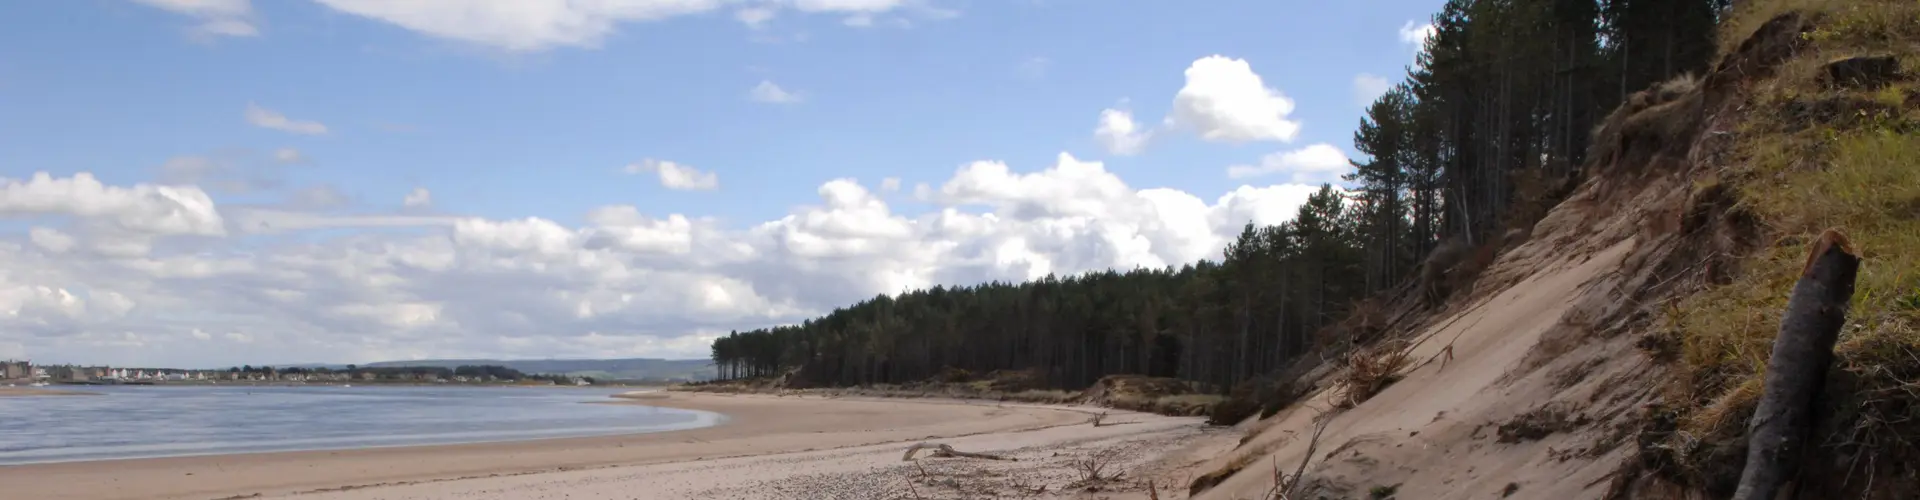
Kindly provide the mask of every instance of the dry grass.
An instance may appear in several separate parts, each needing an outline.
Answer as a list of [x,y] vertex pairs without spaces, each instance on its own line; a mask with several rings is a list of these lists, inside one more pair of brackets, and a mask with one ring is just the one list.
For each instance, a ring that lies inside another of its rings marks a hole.
[[1741,207],[1758,217],[1773,244],[1745,258],[1733,280],[1677,302],[1666,321],[1681,338],[1681,375],[1672,390],[1681,415],[1678,434],[1694,440],[1740,435],[1759,397],[1764,368],[1789,294],[1803,264],[1807,245],[1826,227],[1843,229],[1865,255],[1854,300],[1839,346],[1835,385],[1851,393],[1834,395],[1840,414],[1826,443],[1911,456],[1920,433],[1920,134],[1920,89],[1911,78],[1879,90],[1822,88],[1816,81],[1822,64],[1842,57],[1895,54],[1911,75],[1920,57],[1920,2],[1909,0],[1776,0],[1746,4],[1723,27],[1723,47],[1734,47],[1766,19],[1791,10],[1815,13],[1817,29],[1805,37],[1810,46],[1769,80],[1754,86],[1747,119],[1738,132],[1737,159],[1714,177],[1735,187]]
[[1372,348],[1357,351],[1349,355],[1347,370],[1339,381],[1341,389],[1339,408],[1354,408],[1403,377],[1401,371],[1411,364],[1411,359],[1402,342],[1385,342]]
[[1117,479],[1122,473],[1109,470],[1117,458],[1117,454],[1110,451],[1096,451],[1070,461],[1070,464],[1077,478],[1076,485],[1082,485]]

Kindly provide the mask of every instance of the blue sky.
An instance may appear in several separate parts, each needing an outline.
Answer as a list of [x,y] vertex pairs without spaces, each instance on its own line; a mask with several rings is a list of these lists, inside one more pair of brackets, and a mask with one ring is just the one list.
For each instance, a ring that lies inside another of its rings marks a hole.
[[[872,205],[909,229],[852,234],[868,239],[832,248],[881,248],[874,238],[906,235],[941,252],[977,247],[982,268],[964,272],[902,257],[895,268],[832,268],[861,276],[836,300],[931,283],[1182,261],[1201,255],[1138,231],[1156,247],[1137,251],[1105,229],[1074,233],[1113,247],[1086,257],[1048,254],[1089,245],[1059,240],[1058,224],[1036,222],[1028,234],[927,233],[959,223],[934,217],[946,208],[1019,220],[1024,206],[1096,226],[1123,220],[1117,212],[1073,212],[1058,186],[1107,186],[1086,193],[1165,200],[1175,191],[1213,206],[1227,193],[1330,179],[1368,98],[1385,83],[1356,84],[1363,74],[1397,80],[1417,49],[1405,31],[1437,9],[1437,1],[1297,2],[1106,2],[1057,0],[617,0],[593,2],[75,0],[0,3],[0,180],[19,188],[0,200],[0,234],[50,265],[0,276],[0,306],[19,311],[64,289],[86,303],[115,276],[200,257],[258,270],[279,249],[312,260],[369,244],[432,246],[488,241],[534,252],[543,229],[476,237],[477,225],[535,221],[568,231],[566,248],[636,269],[694,273],[755,298],[752,311],[670,320],[645,312],[540,335],[660,341],[655,347],[524,350],[509,342],[530,332],[473,332],[477,319],[432,328],[474,336],[471,344],[401,340],[394,321],[332,324],[297,311],[257,319],[333,340],[264,342],[272,336],[244,323],[195,323],[221,314],[173,314],[150,332],[126,326],[162,303],[214,311],[221,298],[159,299],[178,273],[115,292],[134,304],[117,320],[103,320],[91,304],[37,335],[0,339],[0,356],[100,356],[127,362],[217,362],[200,343],[235,333],[259,341],[250,355],[280,359],[302,344],[338,361],[429,355],[699,355],[714,331],[792,320],[828,307],[758,274],[823,272],[830,266],[788,255],[779,268],[762,257],[822,239],[790,228],[778,245],[760,248],[754,228],[779,222],[858,221],[845,213]],[[642,253],[603,254],[614,227],[693,233],[670,242],[759,250],[728,263],[661,260]],[[56,181],[90,174],[106,192],[165,198],[152,217],[87,206],[78,191],[29,181],[38,172]],[[1150,137],[1130,155],[1098,140],[1095,129],[1107,109],[1127,112]],[[1198,87],[1189,68],[1212,55],[1250,69],[1262,85],[1233,87],[1232,74]],[[437,310],[443,323],[463,299],[411,282],[386,298]],[[1261,107],[1233,99],[1258,86],[1285,96],[1291,112],[1234,122]],[[1181,124],[1162,124],[1187,86],[1213,106]],[[658,161],[690,168],[713,179],[692,189],[661,181]],[[962,166],[1001,161],[1016,177],[967,184]],[[197,232],[134,227],[132,219],[177,221],[194,214],[213,222]],[[1039,174],[1063,164],[1062,152],[1100,167],[1080,177],[1049,180]],[[1219,139],[1281,122],[1298,128],[1290,138]],[[853,178],[873,201],[849,193],[835,213],[832,195],[840,178]],[[263,218],[299,231],[264,236],[234,225]],[[1157,220],[1127,226],[1182,231],[1165,207]],[[1267,157],[1266,175],[1228,176],[1229,166],[1259,165]],[[1042,255],[1045,267],[1006,267],[1022,252]],[[206,208],[165,194],[175,187],[204,195]],[[24,202],[37,186],[73,200]],[[595,293],[633,294],[617,283],[595,282]],[[782,90],[783,103],[753,91],[764,83]],[[323,290],[273,285],[306,298]],[[339,311],[370,297],[338,297]],[[223,276],[256,287],[265,277]],[[121,250],[134,233],[142,250]]]

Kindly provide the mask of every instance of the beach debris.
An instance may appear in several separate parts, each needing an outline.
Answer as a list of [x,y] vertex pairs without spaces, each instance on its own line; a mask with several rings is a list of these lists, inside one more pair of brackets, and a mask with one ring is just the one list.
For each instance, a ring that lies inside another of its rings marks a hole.
[[1076,484],[1086,484],[1118,479],[1122,473],[1107,474],[1107,470],[1115,462],[1118,457],[1114,450],[1095,451],[1070,463],[1078,474],[1080,479]]
[[902,460],[911,461],[915,453],[923,449],[934,449],[930,456],[938,458],[972,458],[994,460],[1006,460],[1011,461],[1015,459],[998,455],[958,451],[946,443],[921,442],[910,446],[906,450]]

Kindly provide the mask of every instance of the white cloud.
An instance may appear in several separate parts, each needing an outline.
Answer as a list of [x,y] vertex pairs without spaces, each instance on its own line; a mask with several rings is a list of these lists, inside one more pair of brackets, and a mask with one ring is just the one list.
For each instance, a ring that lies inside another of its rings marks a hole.
[[29,238],[32,243],[41,248],[56,254],[66,252],[74,247],[76,241],[73,237],[55,229],[40,227],[35,226],[29,230]]
[[825,15],[870,16],[897,11],[910,11],[921,17],[937,19],[951,16],[950,12],[903,0],[526,0],[504,1],[444,0],[314,0],[334,10],[388,23],[429,36],[514,52],[535,52],[559,48],[596,48],[618,32],[622,24],[657,21],[683,16],[699,14],[732,7],[735,19],[754,28],[760,26],[782,10]]
[[1134,155],[1142,151],[1150,138],[1151,132],[1143,129],[1134,119],[1129,110],[1108,108],[1102,111],[1094,134],[1096,138],[1109,153],[1120,155]]
[[690,166],[669,161],[646,159],[638,163],[628,165],[623,169],[630,174],[655,174],[662,186],[670,189],[684,191],[705,191],[717,189],[720,185],[716,173],[704,172]]
[[292,148],[281,148],[276,150],[273,154],[275,161],[282,163],[303,163],[307,161],[306,156],[299,150]]
[[775,18],[778,11],[770,7],[762,6],[748,7],[739,9],[735,11],[735,19],[751,28],[756,29],[762,28],[768,22]]
[[880,185],[882,192],[897,192],[901,187],[901,180],[896,177],[888,177],[883,179]]
[[432,205],[432,200],[430,191],[423,187],[417,187],[404,197],[403,202],[403,206],[410,207],[426,207]]
[[771,81],[764,80],[748,91],[748,98],[756,102],[783,104],[801,102],[802,96],[797,93],[787,91]]
[[1300,124],[1287,118],[1294,108],[1293,101],[1266,85],[1246,61],[1215,55],[1196,60],[1185,71],[1186,84],[1175,96],[1171,113],[1166,120],[1169,124],[1194,130],[1204,140],[1220,142],[1278,141],[1290,142],[1298,135]]
[[1429,23],[1419,23],[1415,21],[1407,21],[1398,31],[1400,41],[1407,44],[1413,45],[1417,48],[1423,48],[1426,44],[1433,36],[1435,32],[1435,28],[1433,24]]
[[134,2],[155,7],[194,18],[200,23],[190,32],[197,37],[212,37],[223,36],[246,37],[259,35],[250,0],[133,0]]
[[103,228],[153,235],[201,235],[216,236],[224,234],[223,222],[210,197],[198,188],[189,186],[160,186],[141,184],[130,187],[106,186],[88,173],[81,173],[65,178],[56,178],[45,172],[40,172],[25,180],[0,178],[0,216],[69,216],[82,218]]
[[[758,224],[729,224],[697,215],[644,212],[631,205],[612,205],[589,210],[576,226],[538,217],[502,218],[377,214],[333,215],[230,206],[217,207],[193,186],[105,186],[87,174],[0,182],[0,217],[35,217],[27,229],[0,229],[0,343],[38,358],[122,364],[204,365],[325,361],[354,362],[413,357],[529,357],[704,356],[708,340],[727,331],[798,321],[874,295],[940,284],[970,284],[1110,268],[1159,267],[1215,257],[1242,223],[1281,223],[1315,187],[1308,185],[1243,186],[1223,195],[1204,198],[1176,190],[1134,188],[1096,162],[1062,154],[1047,168],[1019,170],[996,160],[960,165],[949,179],[914,190],[933,210],[912,215],[896,212],[879,193],[900,189],[899,179],[880,180],[876,190],[848,178],[819,184],[817,201]],[[73,232],[38,226],[39,218],[58,218]],[[232,351],[204,349],[205,341],[223,341]]]
[[1290,175],[1290,182],[1298,184],[1315,184],[1335,181],[1352,168],[1345,153],[1337,147],[1322,142],[1291,151],[1264,155],[1258,165],[1236,165],[1229,167],[1227,173],[1230,178],[1241,179],[1277,174]]
[[323,135],[329,132],[326,125],[316,121],[299,120],[291,119],[276,111],[261,107],[250,102],[243,114],[247,122],[258,127],[305,135]]
[[1353,88],[1356,102],[1363,106],[1369,105],[1391,88],[1391,84],[1386,78],[1366,73],[1363,73],[1355,76],[1353,83]]
[[799,10],[813,12],[883,12],[891,10],[902,5],[905,0],[792,0],[793,6]]

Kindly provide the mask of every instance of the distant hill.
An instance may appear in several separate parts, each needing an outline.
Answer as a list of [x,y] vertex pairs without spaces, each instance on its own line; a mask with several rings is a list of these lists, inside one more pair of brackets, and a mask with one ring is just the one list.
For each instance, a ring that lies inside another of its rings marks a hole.
[[667,379],[705,380],[714,378],[716,373],[709,360],[702,359],[680,360],[637,358],[621,359],[554,359],[532,360],[465,359],[391,361],[363,364],[362,367],[438,367],[453,368],[463,365],[494,365],[503,366],[531,374],[561,374],[618,380]]

